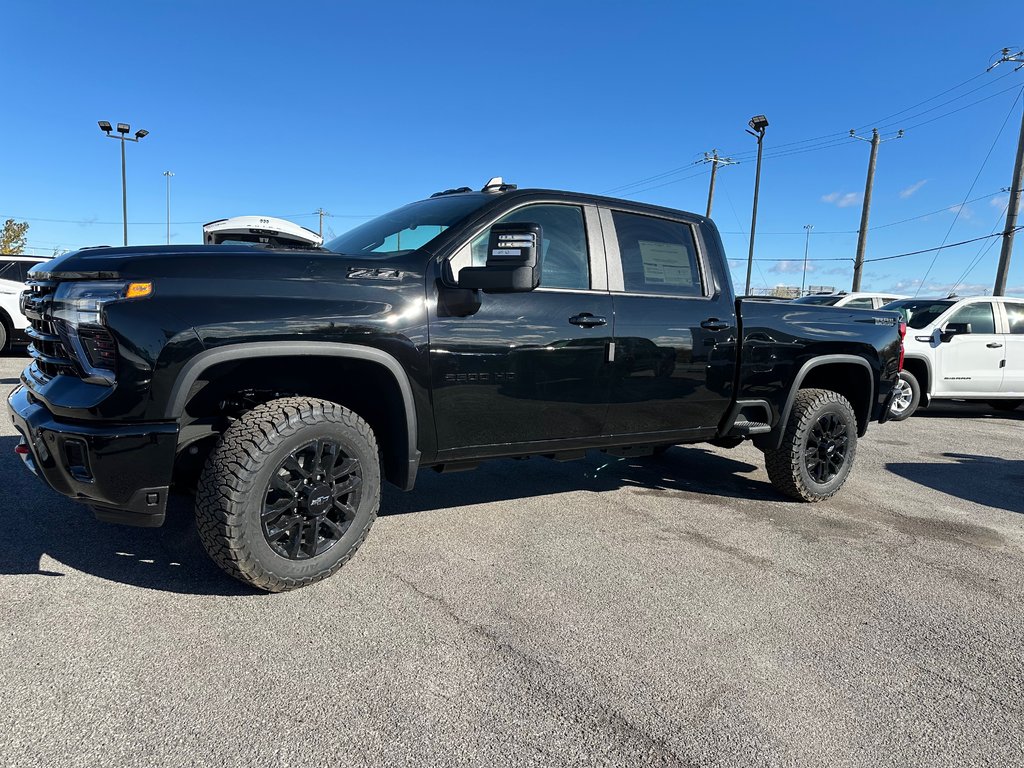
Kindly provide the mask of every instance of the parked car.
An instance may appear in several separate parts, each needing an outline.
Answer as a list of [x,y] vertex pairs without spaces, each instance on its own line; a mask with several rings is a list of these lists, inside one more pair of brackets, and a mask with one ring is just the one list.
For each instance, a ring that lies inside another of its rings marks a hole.
[[811,294],[791,300],[793,304],[801,304],[838,307],[855,308],[878,309],[891,302],[906,297],[887,293],[859,292],[839,292],[824,294]]
[[858,440],[872,420],[886,420],[900,365],[902,325],[897,314],[736,301],[717,228],[703,216],[623,200],[551,190],[520,190],[495,178],[480,191],[448,190],[374,219],[318,248],[298,249],[255,244],[107,248],[70,253],[31,273],[25,299],[34,359],[8,401],[26,467],[57,491],[90,505],[102,520],[146,526],[162,525],[170,488],[194,494],[199,535],[212,558],[229,574],[269,592],[301,587],[331,575],[354,555],[378,512],[382,478],[411,491],[419,469],[462,470],[490,458],[540,455],[562,460],[581,458],[589,448],[635,457],[678,443],[710,442],[730,448],[749,438],[765,453],[768,476],[781,494],[813,503],[838,492],[852,469]]
[[37,264],[47,261],[45,257],[0,254],[0,355],[8,352],[14,343],[24,341],[24,331],[29,323],[19,308],[20,297],[25,287],[25,282],[28,270]]
[[982,297],[960,298],[951,297],[935,299],[907,299],[890,303],[884,308],[900,312],[908,325],[904,367],[892,406],[894,420],[906,419],[919,407],[926,407],[935,399],[954,399],[986,402],[997,410],[1012,410],[1024,403],[1024,298]]

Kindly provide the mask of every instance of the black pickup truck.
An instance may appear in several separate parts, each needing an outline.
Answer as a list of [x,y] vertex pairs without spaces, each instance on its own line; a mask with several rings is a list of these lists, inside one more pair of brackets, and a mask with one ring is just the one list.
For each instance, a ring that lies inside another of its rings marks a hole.
[[287,590],[323,579],[341,567],[363,542],[378,511],[382,479],[411,491],[419,468],[464,469],[490,458],[538,455],[571,460],[594,448],[622,455],[654,454],[670,445],[705,441],[730,448],[749,438],[765,452],[768,475],[779,492],[804,502],[825,499],[840,489],[852,467],[857,441],[872,420],[885,420],[902,359],[902,329],[895,313],[736,300],[718,233],[711,221],[698,215],[621,200],[557,191],[519,189],[496,181],[480,191],[453,189],[385,214],[318,248],[274,248],[255,244],[102,248],[75,251],[31,270],[23,299],[33,359],[8,401],[21,441],[16,449],[29,469],[56,491],[88,504],[101,520],[145,526],[162,525],[170,490],[194,494],[199,535],[213,559],[231,575],[267,591]]

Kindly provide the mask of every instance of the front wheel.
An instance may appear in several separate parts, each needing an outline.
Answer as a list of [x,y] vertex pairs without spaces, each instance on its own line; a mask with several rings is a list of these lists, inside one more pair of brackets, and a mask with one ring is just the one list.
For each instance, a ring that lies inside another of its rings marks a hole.
[[800,501],[815,502],[830,498],[842,487],[850,473],[854,462],[857,442],[857,421],[851,405],[843,396],[830,390],[804,389],[797,392],[780,448],[765,450],[767,472],[774,487],[783,494]]
[[352,411],[330,402],[309,398],[281,398],[256,407],[234,422],[225,432],[208,459],[201,476],[196,501],[196,519],[201,540],[213,560],[230,575],[262,590],[277,592],[305,586],[327,578],[348,561],[364,541],[377,514],[380,496],[380,473],[377,444],[370,426]]

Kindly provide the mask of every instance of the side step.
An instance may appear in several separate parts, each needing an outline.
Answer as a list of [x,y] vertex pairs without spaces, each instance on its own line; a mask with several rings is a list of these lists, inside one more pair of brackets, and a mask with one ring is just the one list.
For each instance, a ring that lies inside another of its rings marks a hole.
[[770,424],[761,422],[747,421],[735,421],[728,435],[733,436],[747,437],[754,435],[769,433],[772,430]]

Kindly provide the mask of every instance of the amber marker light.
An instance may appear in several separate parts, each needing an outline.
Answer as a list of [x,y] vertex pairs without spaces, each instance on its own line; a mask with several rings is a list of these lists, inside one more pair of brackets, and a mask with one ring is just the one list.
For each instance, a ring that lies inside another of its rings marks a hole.
[[128,285],[126,297],[130,299],[135,298],[143,298],[152,295],[152,283],[148,282],[133,282]]

